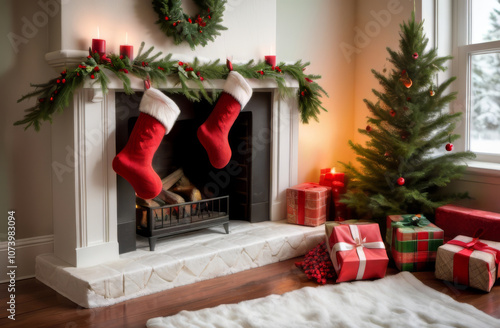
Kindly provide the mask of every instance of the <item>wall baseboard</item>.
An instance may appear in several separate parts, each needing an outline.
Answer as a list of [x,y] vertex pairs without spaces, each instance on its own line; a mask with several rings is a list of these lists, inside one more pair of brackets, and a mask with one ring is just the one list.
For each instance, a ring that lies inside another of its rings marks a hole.
[[[35,277],[35,260],[38,255],[46,253],[53,253],[53,246],[54,240],[53,235],[46,235],[44,236],[39,236],[30,238],[18,239],[15,243],[15,265],[17,266],[16,271],[16,280],[20,280]],[[8,282],[9,278],[7,275],[8,257],[8,241],[0,242],[0,283]]]

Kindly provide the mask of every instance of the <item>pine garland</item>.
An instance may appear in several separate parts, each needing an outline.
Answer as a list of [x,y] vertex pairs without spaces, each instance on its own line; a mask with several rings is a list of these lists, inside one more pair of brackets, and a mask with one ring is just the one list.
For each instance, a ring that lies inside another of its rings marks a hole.
[[[34,97],[38,98],[37,104],[27,109],[23,119],[15,122],[14,125],[25,125],[25,129],[32,127],[38,132],[43,121],[52,122],[52,114],[61,112],[69,105],[75,90],[83,85],[86,80],[92,80],[92,85],[99,84],[104,94],[108,93],[109,73],[114,74],[123,84],[123,88],[126,94],[133,94],[129,74],[144,80],[150,79],[154,86],[166,82],[167,77],[175,79],[180,87],[179,91],[168,90],[173,93],[182,93],[191,101],[196,102],[204,99],[211,103],[215,101],[218,94],[210,80],[215,79],[226,79],[229,73],[228,67],[217,60],[202,64],[196,57],[191,64],[173,59],[170,53],[161,59],[161,51],[151,56],[154,46],[143,53],[144,41],[140,47],[137,57],[131,62],[128,57],[119,56],[114,54],[100,57],[98,53],[92,53],[89,49],[89,56],[76,68],[72,70],[64,70],[59,77],[53,79],[43,84],[30,84],[36,90],[23,96],[17,102]],[[239,72],[244,78],[265,79],[271,79],[275,81],[282,96],[297,96],[302,123],[308,123],[311,118],[317,121],[321,109],[325,111],[320,99],[323,94],[328,96],[325,90],[313,80],[319,79],[320,75],[310,75],[303,73],[309,62],[303,64],[300,60],[293,64],[279,63],[279,66],[271,66],[263,61],[255,62],[251,60],[245,64],[239,65],[233,64],[233,70]],[[294,89],[286,86],[284,74],[288,74],[298,82],[299,86],[297,93],[293,93]],[[189,80],[197,84],[197,88],[191,88],[188,84]],[[210,93],[206,90],[210,87]]]
[[220,30],[227,30],[227,28],[221,25],[223,13],[225,9],[226,0],[194,0],[194,2],[201,10],[199,13],[191,17],[184,12],[181,6],[182,0],[153,0],[152,2],[154,11],[158,14],[158,20],[155,22],[160,25],[160,29],[168,36],[174,38],[174,43],[177,45],[183,42],[188,42],[192,50],[198,45],[205,46],[210,41],[214,41],[216,35],[220,35]]

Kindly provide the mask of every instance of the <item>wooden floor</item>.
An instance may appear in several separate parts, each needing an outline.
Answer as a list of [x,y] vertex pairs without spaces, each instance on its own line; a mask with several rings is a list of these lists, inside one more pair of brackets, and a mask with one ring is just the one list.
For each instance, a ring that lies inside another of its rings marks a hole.
[[[35,279],[29,279],[16,282],[16,321],[7,319],[8,313],[4,310],[7,300],[7,284],[0,284],[0,301],[2,311],[0,313],[0,327],[64,327],[68,328],[83,327],[104,327],[108,328],[119,327],[145,327],[146,321],[150,318],[175,314],[182,310],[196,310],[225,303],[233,303],[266,296],[272,294],[280,294],[307,286],[317,286],[307,279],[305,275],[293,265],[298,258],[206,281],[177,288],[131,300],[104,308],[84,309],[58,294]],[[414,275],[428,286],[451,296],[458,301],[468,303],[495,317],[500,318],[500,284],[499,281],[489,294],[471,289],[459,289],[434,278],[433,272],[419,272]],[[397,270],[389,268],[387,274],[396,274]]]

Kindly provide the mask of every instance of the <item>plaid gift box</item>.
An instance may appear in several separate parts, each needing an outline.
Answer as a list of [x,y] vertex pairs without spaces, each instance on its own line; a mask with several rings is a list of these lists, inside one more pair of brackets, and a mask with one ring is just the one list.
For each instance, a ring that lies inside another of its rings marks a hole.
[[443,230],[431,223],[423,216],[419,214],[417,215],[407,214],[409,215],[391,215],[387,217],[387,226],[386,241],[390,246],[392,256],[398,269],[402,271],[414,271],[433,270],[436,258],[437,248],[443,244],[444,235]]
[[286,192],[287,204],[287,222],[290,223],[309,226],[316,226],[324,224],[329,213],[330,200],[331,196],[331,188],[329,187],[322,186],[316,183],[304,183],[288,188]]
[[386,271],[389,260],[386,251],[380,232],[380,228],[377,223],[365,222],[354,220],[339,222],[329,222],[325,223],[326,241],[327,247],[335,270],[338,277],[336,281],[339,282],[364,279],[381,278],[385,276]]
[[495,283],[496,279],[500,277],[500,273],[497,266],[500,260],[500,242],[491,241],[459,235],[447,243],[439,247],[437,254],[435,274],[436,278],[468,286],[489,292]]

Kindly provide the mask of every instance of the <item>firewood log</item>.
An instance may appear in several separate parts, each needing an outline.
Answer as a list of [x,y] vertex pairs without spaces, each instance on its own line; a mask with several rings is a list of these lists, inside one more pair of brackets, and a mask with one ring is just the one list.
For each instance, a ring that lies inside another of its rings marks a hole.
[[184,175],[182,168],[180,168],[170,174],[166,177],[162,179],[163,188],[164,190],[168,190],[178,182]]
[[167,190],[162,190],[160,194],[156,197],[158,198],[165,202],[167,204],[180,204],[185,202],[185,199],[180,195],[174,192]]

